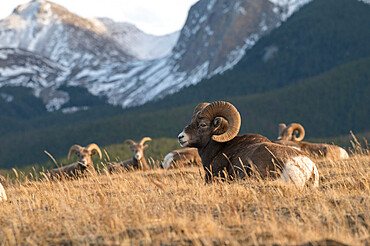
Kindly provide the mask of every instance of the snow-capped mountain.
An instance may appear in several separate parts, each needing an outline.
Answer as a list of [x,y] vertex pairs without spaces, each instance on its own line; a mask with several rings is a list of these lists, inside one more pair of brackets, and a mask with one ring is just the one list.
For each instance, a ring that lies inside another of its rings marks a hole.
[[7,86],[20,86],[30,88],[32,88],[35,96],[41,98],[45,104],[48,111],[58,110],[62,104],[68,102],[69,96],[66,92],[58,91],[57,88],[64,83],[64,75],[68,70],[67,68],[47,58],[28,51],[15,48],[0,48],[0,87]]
[[[59,68],[60,72],[45,70],[44,76],[32,76],[42,72],[36,69],[29,76],[38,83],[31,83],[23,74],[17,82],[14,76],[9,80],[10,70],[20,71],[20,67],[12,67],[5,61],[0,82],[0,87],[4,86],[6,81],[14,81],[14,85],[31,87],[35,84],[34,95],[42,97],[49,110],[58,110],[68,99],[68,94],[57,90],[60,85],[85,87],[93,95],[106,96],[109,103],[126,107],[140,105],[178,91],[187,86],[198,83],[204,78],[208,78],[232,68],[259,39],[278,26],[309,0],[201,0],[191,7],[185,24],[180,33],[175,33],[160,37],[145,34],[129,23],[116,23],[108,19],[89,19],[80,17],[51,2],[43,0],[35,0],[29,3],[18,6],[10,16],[0,21],[0,47],[12,47],[16,58],[19,52],[29,51],[28,55],[36,55],[36,60],[42,59],[46,63]],[[47,77],[48,72],[54,80],[46,82],[38,77]],[[26,70],[37,61],[25,65]],[[46,90],[48,96],[40,92]]]
[[93,66],[99,64],[108,64],[114,62],[126,63],[133,60],[148,59],[154,59],[164,56],[170,52],[178,37],[178,32],[169,35],[161,36],[150,35],[143,32],[130,23],[117,23],[107,18],[102,19],[90,18],[83,18],[70,12],[60,5],[44,0],[34,0],[34,1],[18,6],[11,15],[0,21],[0,47],[6,47],[19,48],[34,52],[44,56],[65,66],[74,67]]
[[176,43],[180,33],[179,31],[169,34],[162,36],[158,36],[147,34],[140,30],[136,26],[126,22],[114,22],[113,20],[106,18],[98,18],[107,28],[106,35],[112,38],[120,44],[120,47],[134,57],[140,60],[146,60],[160,58],[165,56],[170,53],[172,49]]
[[82,18],[70,12],[61,6],[47,1],[40,0],[30,2],[19,6],[14,10],[12,14],[0,22],[0,47],[6,47],[19,48],[33,52],[46,57],[65,66],[72,67],[79,67],[113,62],[127,62],[135,59],[123,50],[122,51],[117,43],[112,41],[104,35],[106,28],[99,20]]
[[244,55],[247,49],[251,48],[259,38],[278,26],[303,5],[309,2],[309,0],[231,0],[227,1],[215,0],[200,0],[190,9],[187,20],[181,31],[178,41],[170,54],[163,58],[148,61],[144,61],[122,64],[114,64],[110,66],[101,66],[93,68],[87,67],[68,79],[70,85],[77,86],[82,84],[94,95],[106,95],[110,103],[124,107],[139,105],[178,91],[182,88],[199,82],[204,78],[208,78],[232,68]]

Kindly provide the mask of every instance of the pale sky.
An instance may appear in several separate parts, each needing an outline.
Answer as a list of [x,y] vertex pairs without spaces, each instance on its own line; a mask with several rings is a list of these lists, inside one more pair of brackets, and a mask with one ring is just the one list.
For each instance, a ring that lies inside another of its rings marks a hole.
[[[70,11],[83,17],[107,17],[117,21],[124,21],[132,23],[145,32],[152,34],[161,35],[173,32],[181,29],[186,19],[188,11],[193,4],[199,0],[54,0],[54,2],[66,8]],[[30,2],[26,0],[0,0],[0,20],[11,14],[14,8],[20,4]]]

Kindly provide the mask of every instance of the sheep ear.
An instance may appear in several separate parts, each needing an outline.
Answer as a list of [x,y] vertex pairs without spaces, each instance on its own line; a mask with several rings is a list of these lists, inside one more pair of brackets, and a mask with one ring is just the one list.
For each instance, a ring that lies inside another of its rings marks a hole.
[[94,150],[91,151],[91,154],[92,156],[98,153],[98,151],[94,149]]
[[216,117],[213,121],[212,123],[214,128],[213,133],[213,134],[218,135],[222,134],[226,132],[228,128],[228,123],[226,119],[222,117]]
[[144,150],[148,148],[149,147],[146,143],[143,147]]

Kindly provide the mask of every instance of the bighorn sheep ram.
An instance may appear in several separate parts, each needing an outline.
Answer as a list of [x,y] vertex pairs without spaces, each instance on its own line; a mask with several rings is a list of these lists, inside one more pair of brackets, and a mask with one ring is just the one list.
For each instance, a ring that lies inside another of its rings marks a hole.
[[206,182],[212,181],[212,177],[229,178],[227,179],[243,178],[253,172],[259,173],[260,177],[275,179],[301,187],[305,185],[311,179],[314,186],[318,186],[319,180],[319,175],[315,163],[301,151],[285,146],[273,143],[265,137],[257,134],[246,134],[241,136],[237,136],[241,123],[241,118],[239,113],[233,105],[227,102],[218,101],[211,103],[201,103],[195,109],[191,121],[178,136],[179,143],[184,147],[193,147],[197,148],[203,164],[206,174],[205,178]]
[[145,158],[144,154],[144,150],[148,148],[147,144],[144,145],[145,142],[153,140],[149,137],[143,137],[139,143],[137,143],[130,139],[124,141],[124,143],[128,143],[130,146],[130,148],[133,153],[133,158],[131,159],[116,163],[109,163],[107,166],[109,172],[111,173],[118,170],[124,168],[122,169],[128,170],[132,169],[149,170],[150,168]]
[[311,157],[327,158],[332,159],[345,159],[349,158],[349,156],[345,149],[335,145],[326,144],[318,143],[311,143],[302,141],[305,135],[305,131],[302,125],[297,123],[293,123],[288,126],[282,123],[279,126],[279,136],[277,141],[274,142],[284,145],[293,146],[298,148]]
[[97,144],[92,143],[85,147],[81,147],[80,145],[73,145],[70,149],[68,155],[68,161],[70,158],[72,153],[75,153],[79,159],[78,162],[62,167],[50,170],[49,172],[51,178],[55,178],[60,177],[64,175],[70,177],[75,177],[82,174],[86,172],[91,173],[95,172],[95,170],[92,159],[92,156],[98,153],[101,160],[102,157],[102,153],[100,149]]
[[191,164],[201,165],[202,164],[201,159],[199,155],[198,150],[197,148],[186,148],[182,149],[174,150],[166,155],[162,164],[163,169],[167,169],[171,166],[182,167]]
[[2,184],[0,182],[0,201],[6,201],[7,200],[7,196],[4,188]]

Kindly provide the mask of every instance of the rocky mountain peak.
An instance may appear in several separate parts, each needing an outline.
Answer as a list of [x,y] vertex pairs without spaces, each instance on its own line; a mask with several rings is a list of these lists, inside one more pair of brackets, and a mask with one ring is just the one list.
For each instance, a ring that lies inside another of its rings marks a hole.
[[[36,21],[40,24],[47,25],[54,21],[56,22],[68,24],[100,34],[107,32],[105,26],[99,19],[91,18],[84,18],[77,15],[69,11],[62,6],[52,2],[44,0],[33,0],[33,1],[20,5],[14,9],[13,14],[9,17],[14,19],[18,17],[24,21],[28,22],[32,21]],[[17,17],[11,16],[16,15]]]
[[[88,68],[81,70],[76,76],[69,78],[70,84],[75,85],[83,83],[93,95],[106,95],[110,103],[124,107],[140,105],[149,101],[155,100],[176,92],[185,87],[199,83],[202,79],[211,77],[232,68],[259,39],[281,24],[293,12],[289,10],[297,11],[299,7],[308,2],[307,0],[287,0],[286,5],[279,1],[275,3],[268,0],[200,0],[191,7],[185,24],[181,31],[178,41],[170,54],[160,59],[123,65],[117,64],[110,67],[97,67],[92,70]],[[115,74],[114,78],[108,82],[93,75],[96,74],[104,78],[108,77],[111,72]]]
[[[57,90],[58,85],[85,87],[92,95],[105,96],[109,103],[126,107],[140,105],[176,92],[185,87],[199,83],[202,79],[211,77],[232,68],[259,39],[281,24],[290,15],[309,0],[200,0],[190,8],[185,25],[180,32],[160,37],[143,33],[133,25],[126,23],[118,23],[108,19],[89,19],[80,17],[70,12],[63,7],[48,1],[37,0],[17,7],[13,14],[5,20],[0,21],[0,47],[9,47],[27,50],[47,58],[62,65],[68,69],[68,73],[63,73],[57,81],[64,81],[54,86]],[[20,28],[23,24],[26,28]]]

